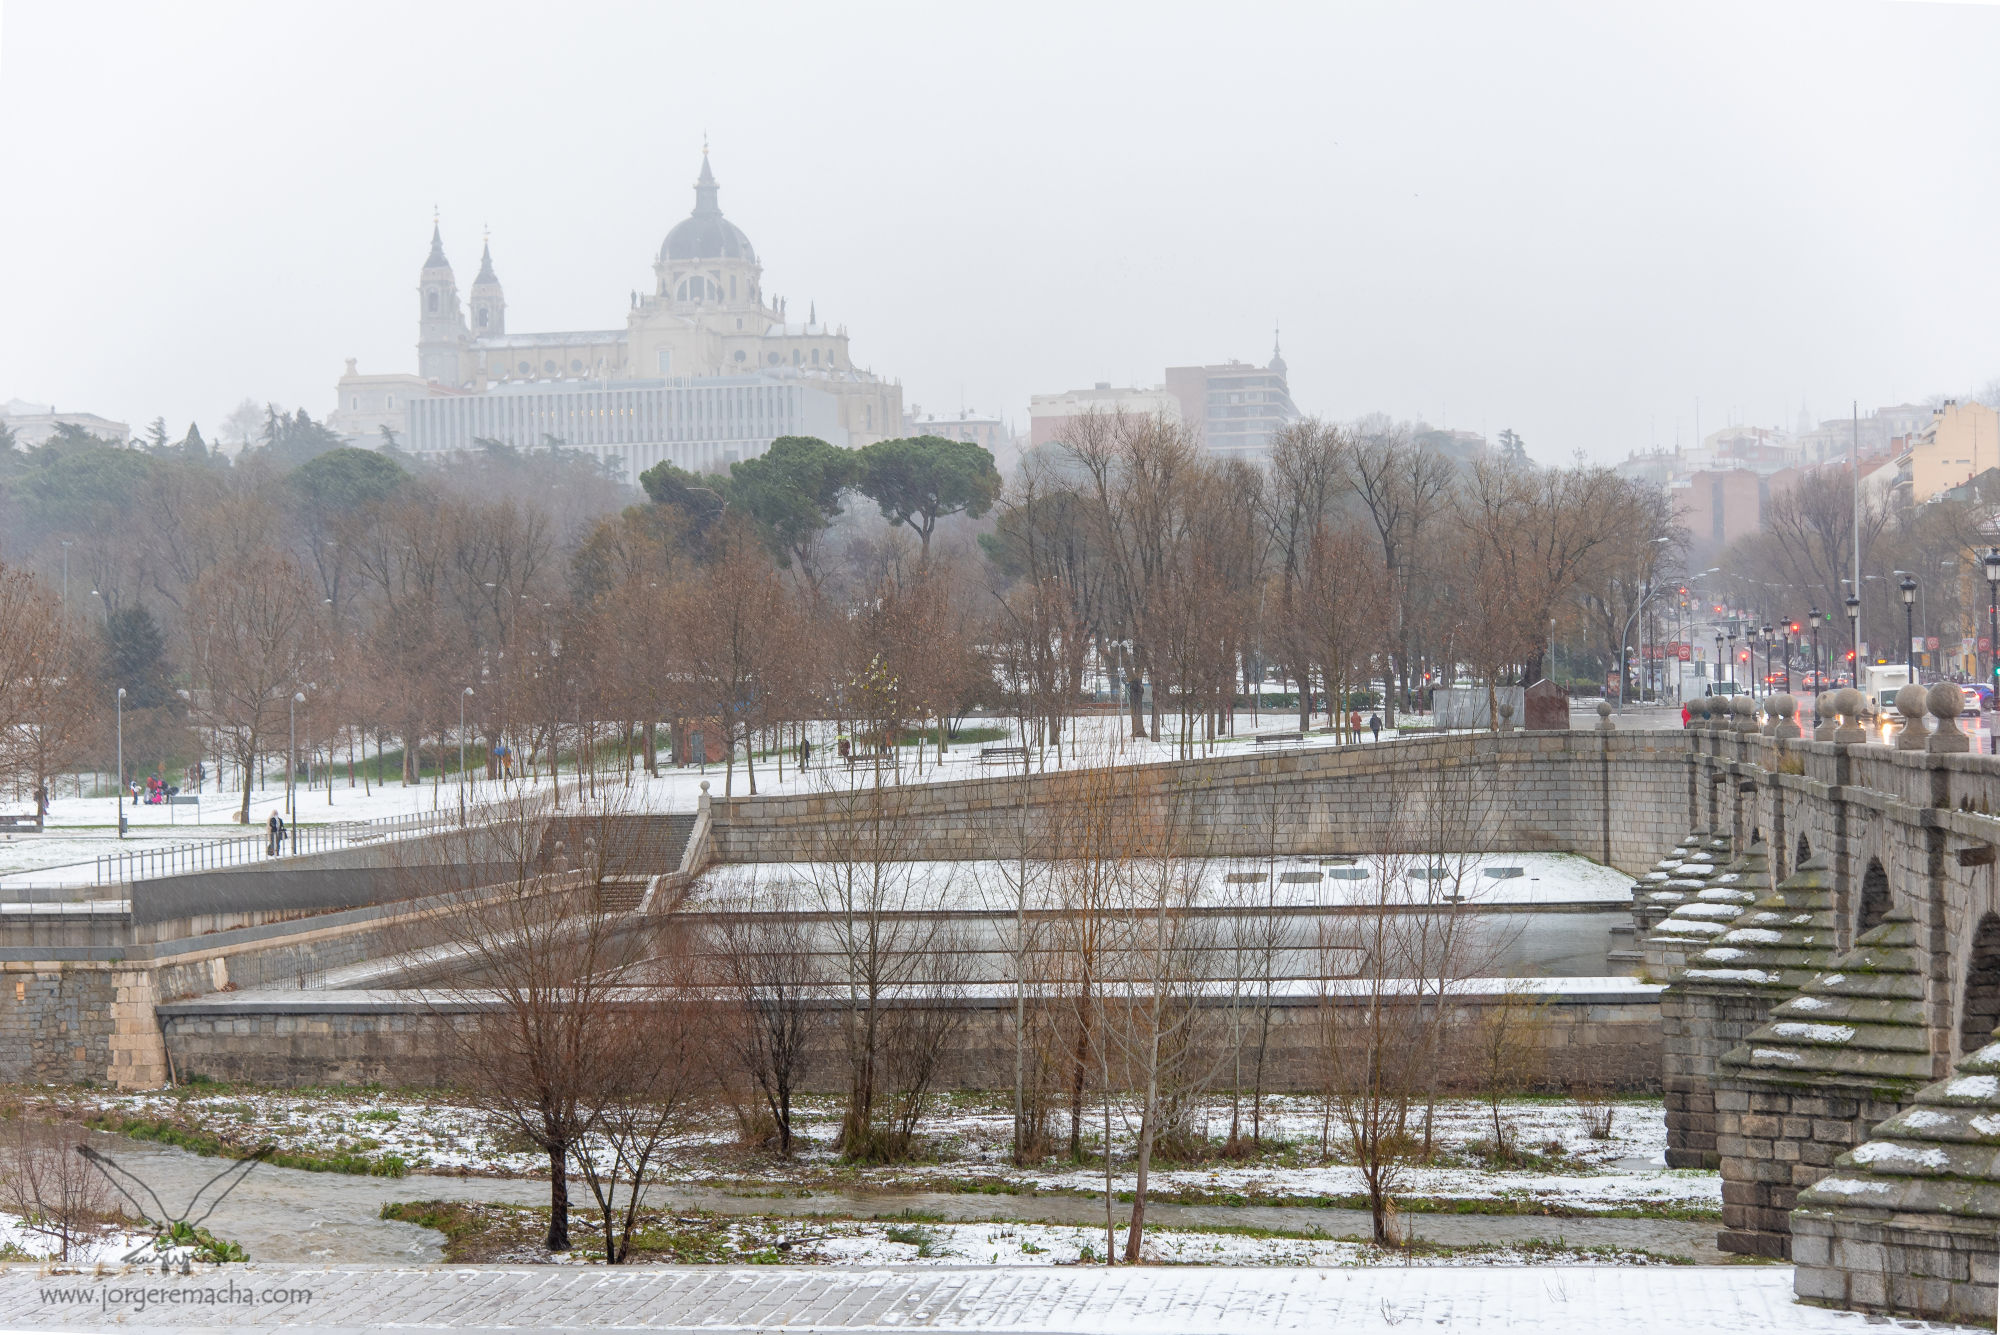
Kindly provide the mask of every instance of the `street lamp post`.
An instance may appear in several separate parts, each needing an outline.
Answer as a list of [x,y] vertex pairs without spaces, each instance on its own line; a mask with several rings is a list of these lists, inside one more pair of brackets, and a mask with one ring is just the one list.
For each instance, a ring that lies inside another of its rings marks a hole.
[[1906,610],[1906,640],[1908,644],[1906,664],[1912,683],[1916,680],[1916,653],[1913,621],[1917,582],[1913,577],[1905,573],[1900,581],[1899,586]]
[[127,823],[125,812],[125,780],[122,756],[122,704],[127,695],[126,688],[118,687],[116,694],[116,746],[118,813],[118,836],[121,840],[126,837]]
[[[1719,686],[1722,681],[1724,658],[1724,634],[1719,628],[1715,636],[1716,645],[1714,686]],[[1715,693],[1712,686],[1711,694]]]
[[1729,647],[1730,683],[1735,686],[1736,650],[1735,646],[1738,635],[1738,623],[1732,619],[1727,628]]
[[1858,618],[1860,613],[1861,601],[1857,593],[1850,593],[1845,600],[1845,608],[1850,621],[1850,640],[1852,663],[1852,685],[1858,689],[1861,681],[1858,633]]
[[1784,690],[1787,695],[1792,693],[1791,659],[1794,651],[1794,640],[1800,630],[1799,622],[1791,621],[1785,626],[1784,673]]
[[[1989,685],[1994,688],[1993,706],[2000,709],[2000,549],[1989,548],[1983,558],[1983,569],[1989,585]],[[2000,748],[2000,733],[1996,733],[1995,746]]]
[[1808,621],[1811,631],[1811,647],[1812,669],[1816,679],[1815,690],[1824,691],[1826,684],[1819,652],[1818,635],[1822,612],[1815,604],[1809,611]]
[[1773,692],[1768,679],[1774,672],[1771,659],[1775,641],[1774,626],[1766,622],[1762,628],[1762,636],[1765,658],[1765,671],[1763,675],[1764,693],[1768,696]]
[[306,700],[302,692],[294,692],[289,705],[290,728],[286,793],[287,823],[296,822],[295,790],[296,758],[296,705]]
[[469,685],[463,689],[459,699],[459,728],[458,732],[460,825],[465,825],[467,808],[466,789],[465,734],[465,700],[474,694],[473,688]]

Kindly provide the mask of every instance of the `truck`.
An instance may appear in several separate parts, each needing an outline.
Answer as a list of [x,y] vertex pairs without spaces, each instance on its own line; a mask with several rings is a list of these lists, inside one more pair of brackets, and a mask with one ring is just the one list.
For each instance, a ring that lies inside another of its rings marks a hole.
[[1861,670],[1862,686],[1865,695],[1878,714],[1889,714],[1895,710],[1895,698],[1898,692],[1913,681],[1907,665],[1897,664],[1863,665]]

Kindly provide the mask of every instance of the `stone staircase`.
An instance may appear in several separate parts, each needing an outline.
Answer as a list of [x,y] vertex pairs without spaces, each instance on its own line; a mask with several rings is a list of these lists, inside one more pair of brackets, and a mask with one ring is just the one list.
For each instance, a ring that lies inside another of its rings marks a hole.
[[635,911],[642,907],[653,879],[677,871],[697,819],[693,814],[662,813],[595,817],[553,817],[545,828],[542,841],[542,862],[549,868],[581,866],[585,859],[579,851],[598,839],[604,844],[600,854],[591,860],[602,866],[601,892],[606,907],[615,911]]

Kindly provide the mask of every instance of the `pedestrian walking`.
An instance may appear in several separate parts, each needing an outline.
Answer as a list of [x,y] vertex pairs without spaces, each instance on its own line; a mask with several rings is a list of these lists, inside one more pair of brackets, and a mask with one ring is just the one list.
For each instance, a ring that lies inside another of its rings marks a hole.
[[809,768],[812,747],[809,739],[802,738],[799,744],[799,761],[801,769]]
[[1684,730],[1690,726],[1691,718],[1691,709],[1687,704],[1683,703],[1680,713]]
[[272,809],[267,825],[268,836],[267,845],[267,856],[274,857],[278,856],[283,846],[286,832],[285,823],[277,810]]
[[1379,742],[1382,725],[1382,720],[1379,713],[1371,713],[1368,721],[1373,740]]

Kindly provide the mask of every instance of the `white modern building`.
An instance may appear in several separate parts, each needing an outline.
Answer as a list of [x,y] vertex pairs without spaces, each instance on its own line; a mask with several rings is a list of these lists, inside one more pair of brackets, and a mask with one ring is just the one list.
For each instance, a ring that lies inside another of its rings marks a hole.
[[409,402],[405,448],[417,454],[471,451],[487,439],[523,447],[552,441],[597,457],[610,471],[631,483],[657,463],[670,462],[689,471],[720,471],[733,462],[761,455],[776,437],[812,435],[841,447],[851,444],[834,397],[806,383],[765,375],[684,380],[638,380],[591,384],[505,384],[474,393],[435,393]]

